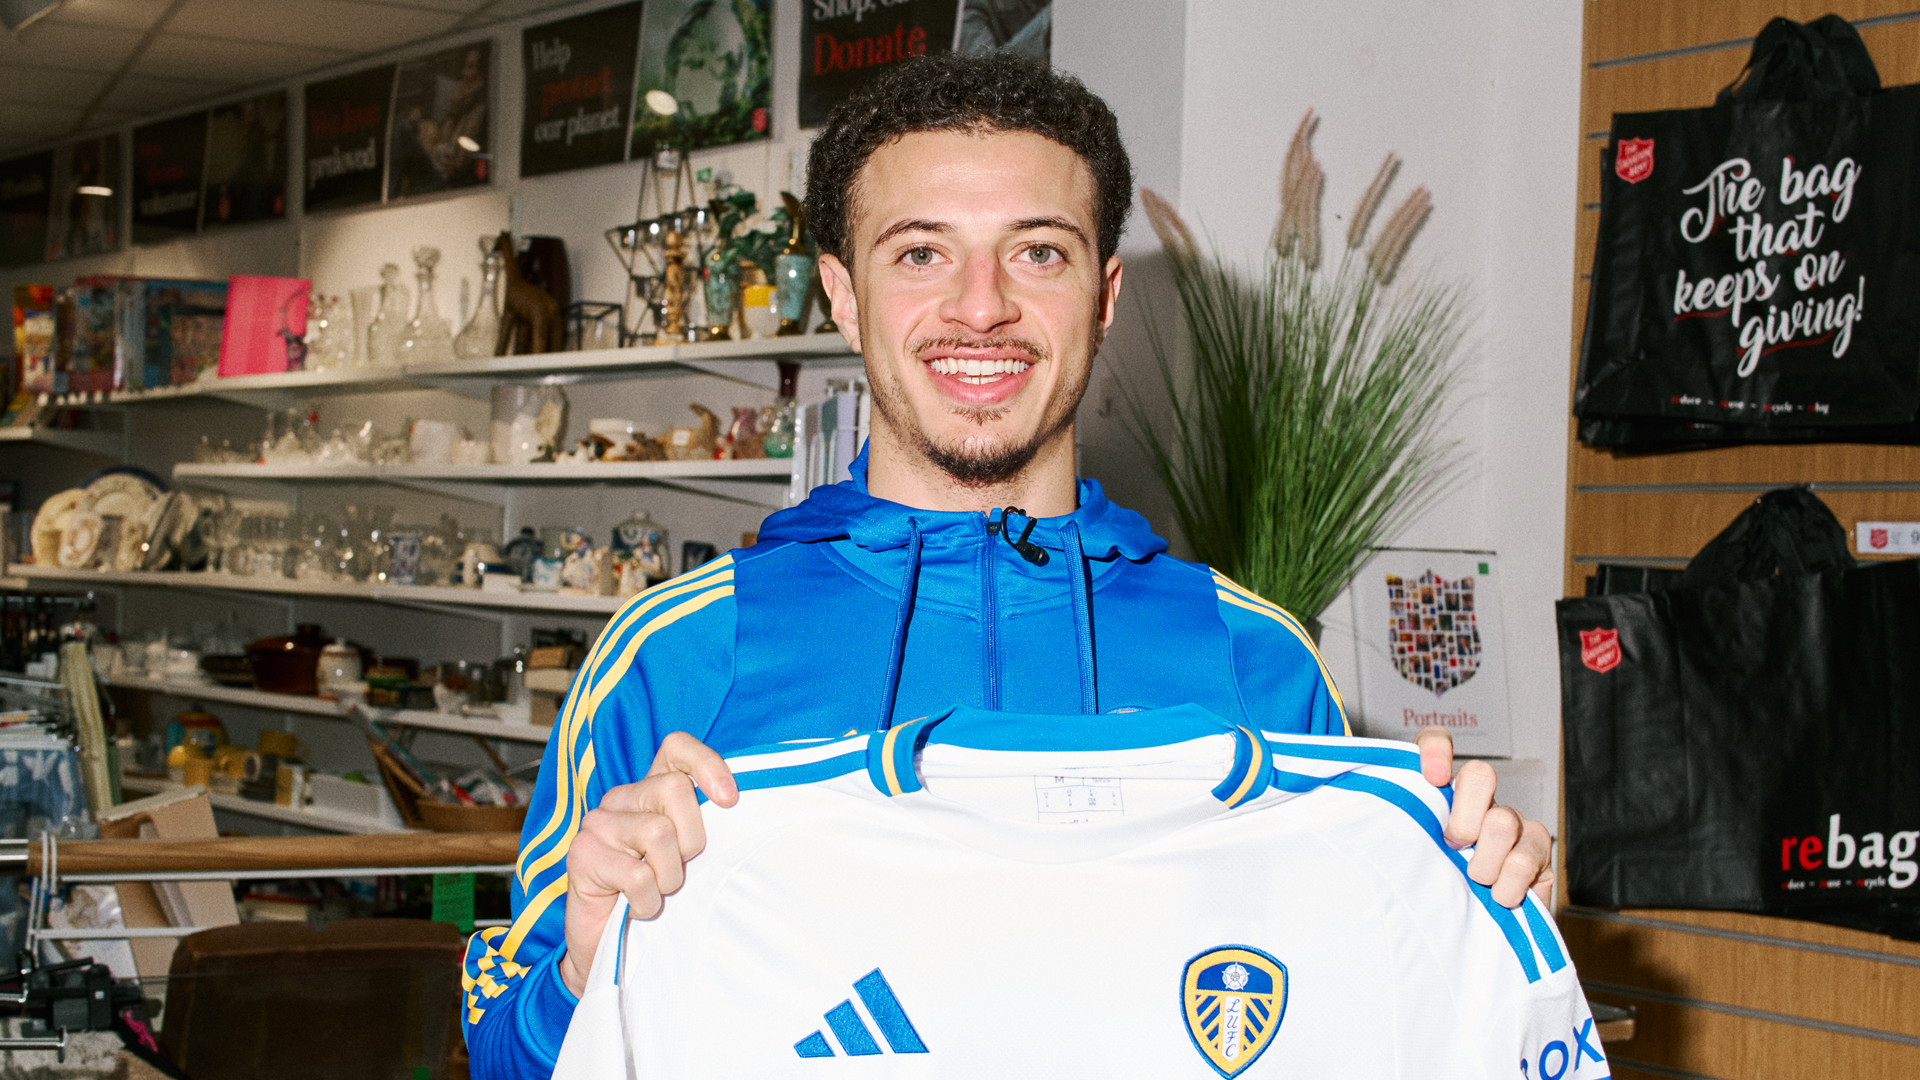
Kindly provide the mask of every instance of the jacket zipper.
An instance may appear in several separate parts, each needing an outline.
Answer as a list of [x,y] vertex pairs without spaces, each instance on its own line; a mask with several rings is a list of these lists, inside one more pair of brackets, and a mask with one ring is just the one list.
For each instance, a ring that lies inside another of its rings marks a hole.
[[985,710],[996,711],[1000,708],[997,660],[997,623],[995,577],[996,556],[994,537],[997,531],[990,518],[983,524],[982,559],[982,611],[983,657]]

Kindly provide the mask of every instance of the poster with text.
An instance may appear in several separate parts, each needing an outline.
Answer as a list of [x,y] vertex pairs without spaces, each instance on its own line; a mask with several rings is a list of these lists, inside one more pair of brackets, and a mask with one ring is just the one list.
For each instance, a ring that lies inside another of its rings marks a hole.
[[1358,735],[1410,741],[1424,726],[1439,725],[1449,730],[1459,755],[1505,757],[1512,752],[1496,558],[1488,553],[1387,549],[1377,552],[1355,576],[1352,591],[1360,692],[1345,700]]
[[58,147],[53,153],[46,258],[52,260],[115,251],[120,245],[120,216],[122,143],[119,133]]
[[200,112],[134,128],[132,143],[132,241],[143,244],[159,243],[194,234],[199,226],[203,171],[209,114]]
[[441,52],[401,62],[398,66],[389,149],[388,198],[394,198],[482,185],[490,181],[493,147],[491,117],[492,41],[484,39]]
[[209,112],[207,140],[204,225],[206,229],[282,218],[286,215],[288,164],[288,94],[283,90],[216,107]]
[[40,262],[44,255],[51,201],[53,153],[46,151],[0,162],[0,266],[14,266]]
[[526,29],[522,34],[523,96],[520,175],[533,176],[627,160],[629,120],[643,4],[631,3]]
[[802,128],[821,126],[833,108],[890,66],[909,57],[949,51],[953,45],[960,0],[909,0],[882,7],[854,0],[805,0],[802,11],[798,120]]
[[306,120],[304,206],[307,211],[340,209],[382,201],[385,179],[387,122],[396,69],[392,64],[309,85],[305,89]]
[[964,0],[955,47],[962,54],[982,54],[1000,51],[1027,56],[1046,62],[1050,61],[1051,19],[1051,0]]
[[769,31],[771,0],[654,0],[645,4],[633,109],[633,151],[636,156],[661,148],[696,149],[770,138],[771,73]]

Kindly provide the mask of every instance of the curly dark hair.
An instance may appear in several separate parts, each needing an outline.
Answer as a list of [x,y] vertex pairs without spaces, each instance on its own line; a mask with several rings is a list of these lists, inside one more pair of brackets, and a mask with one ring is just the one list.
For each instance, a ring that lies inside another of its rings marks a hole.
[[1011,54],[968,55],[946,53],[903,60],[832,111],[809,153],[805,209],[816,244],[847,263],[858,173],[875,150],[908,133],[946,131],[1032,132],[1072,149],[1088,164],[1095,181],[1095,215],[1100,262],[1114,254],[1131,208],[1132,172],[1117,122],[1109,107],[1075,78],[1055,72],[1044,63]]

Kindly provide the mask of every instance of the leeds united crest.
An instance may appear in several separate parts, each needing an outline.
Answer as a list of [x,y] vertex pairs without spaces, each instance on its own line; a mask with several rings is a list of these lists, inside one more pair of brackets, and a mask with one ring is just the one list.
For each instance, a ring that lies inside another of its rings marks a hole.
[[1209,949],[1187,962],[1182,977],[1182,1007],[1187,1028],[1196,1048],[1222,1077],[1233,1078],[1249,1068],[1271,1042],[1283,1018],[1288,991],[1286,966],[1264,952],[1247,946],[1231,945]]

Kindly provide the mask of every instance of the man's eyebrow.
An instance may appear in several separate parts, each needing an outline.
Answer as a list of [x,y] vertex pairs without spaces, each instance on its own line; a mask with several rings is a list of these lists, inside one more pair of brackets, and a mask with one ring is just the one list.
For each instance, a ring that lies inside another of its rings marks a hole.
[[1048,216],[1017,220],[1011,224],[1011,231],[1019,232],[1043,228],[1057,229],[1066,232],[1085,245],[1089,242],[1085,231],[1064,217]]
[[878,247],[899,234],[912,231],[929,232],[938,234],[952,232],[952,226],[947,223],[925,219],[908,219],[896,223],[882,232],[876,240],[873,246]]

